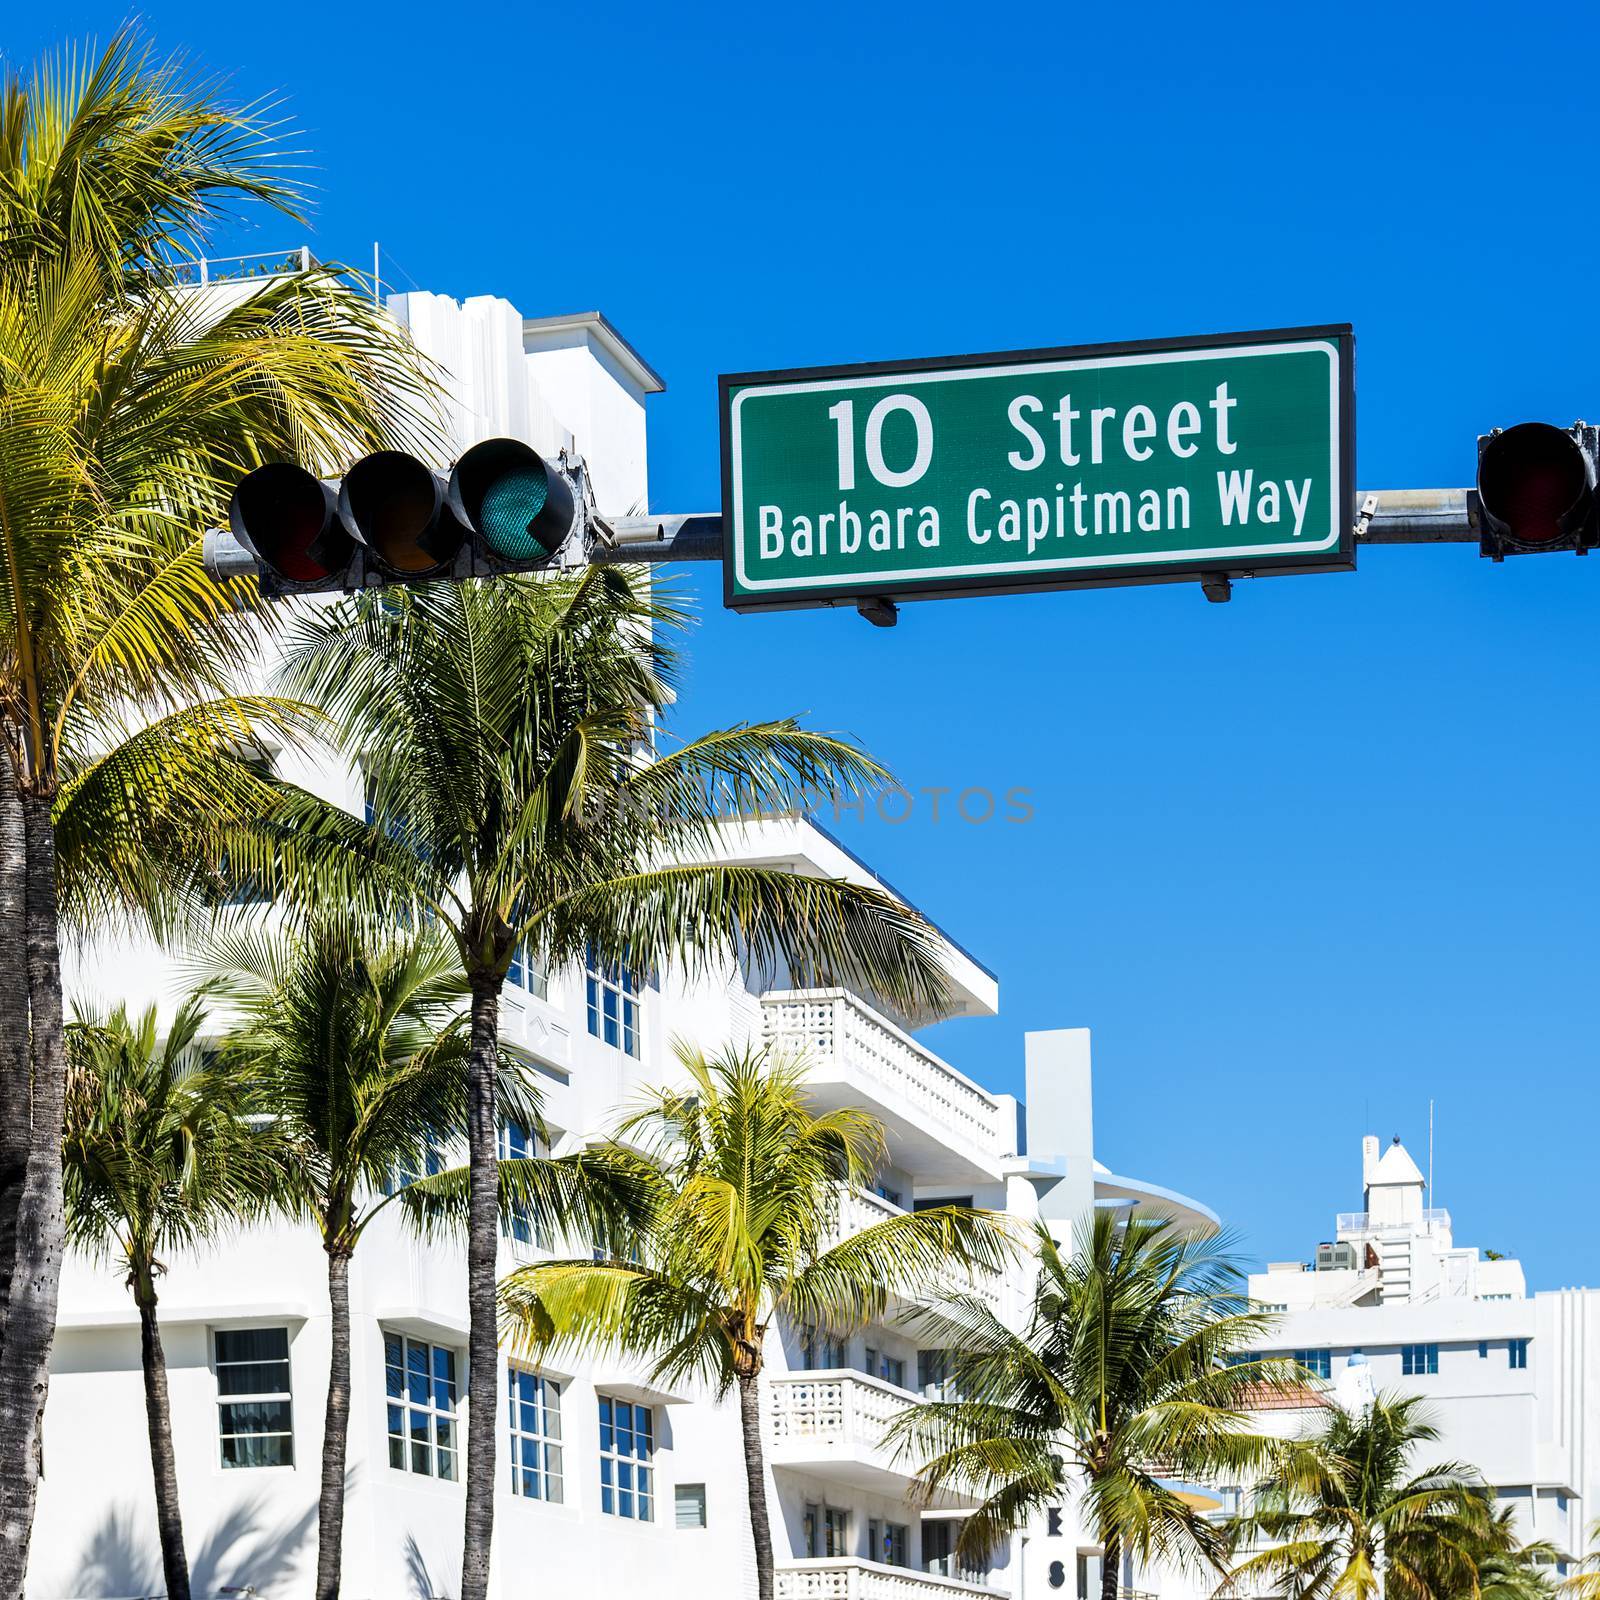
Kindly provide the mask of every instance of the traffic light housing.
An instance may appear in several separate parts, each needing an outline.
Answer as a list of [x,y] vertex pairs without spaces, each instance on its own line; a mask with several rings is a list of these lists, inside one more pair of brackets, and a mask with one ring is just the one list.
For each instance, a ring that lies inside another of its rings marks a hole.
[[445,478],[416,457],[394,450],[377,451],[356,462],[339,483],[329,483],[290,463],[270,463],[251,472],[237,485],[229,505],[229,527],[235,541],[254,558],[265,597],[361,589],[540,570],[584,559],[593,524],[582,467],[562,456],[552,463],[521,441],[497,437],[470,447]]
[[1600,429],[1580,422],[1567,429],[1530,421],[1478,438],[1478,465],[1474,507],[1481,554],[1498,561],[1506,556],[1569,550],[1584,555],[1597,541],[1600,505],[1596,497],[1597,465],[1600,461]]

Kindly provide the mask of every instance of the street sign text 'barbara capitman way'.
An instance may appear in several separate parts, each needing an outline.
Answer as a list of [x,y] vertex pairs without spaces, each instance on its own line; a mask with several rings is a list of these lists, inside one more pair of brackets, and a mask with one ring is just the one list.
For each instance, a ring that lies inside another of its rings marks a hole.
[[1237,576],[1348,569],[1354,565],[1353,336],[1347,325],[1210,338],[728,376],[721,378],[725,599],[740,610],[1170,580],[1216,573]]

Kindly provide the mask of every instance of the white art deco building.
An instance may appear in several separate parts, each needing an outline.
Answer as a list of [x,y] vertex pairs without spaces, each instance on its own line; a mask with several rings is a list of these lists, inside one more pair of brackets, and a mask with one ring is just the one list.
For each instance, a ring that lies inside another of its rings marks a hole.
[[[1362,1143],[1362,1210],[1336,1213],[1331,1237],[1317,1244],[1308,1259],[1275,1262],[1249,1279],[1252,1300],[1279,1315],[1273,1351],[1294,1357],[1318,1376],[1320,1388],[1348,1407],[1377,1393],[1421,1395],[1442,1436],[1414,1465],[1453,1460],[1473,1465],[1515,1511],[1523,1537],[1549,1539],[1560,1551],[1582,1554],[1589,1525],[1600,1511],[1600,1399],[1593,1376],[1600,1368],[1600,1293],[1580,1288],[1528,1295],[1521,1263],[1456,1244],[1449,1211],[1427,1205],[1427,1180],[1398,1138],[1384,1151],[1370,1134]],[[1314,1408],[1273,1412],[1270,1427],[1284,1433],[1315,1424]],[[1228,1486],[1222,1497],[1231,1506],[1242,1486]]]
[[[666,1390],[626,1363],[570,1360],[536,1370],[507,1359],[496,1394],[465,1392],[465,1254],[450,1242],[418,1242],[386,1211],[363,1240],[352,1265],[353,1385],[343,1592],[353,1600],[425,1600],[457,1593],[466,1410],[487,1403],[501,1416],[494,1592],[499,1598],[626,1594],[640,1600],[736,1597],[754,1593],[736,1408],[690,1389]],[[537,1069],[553,1146],[564,1151],[604,1134],[639,1087],[670,1078],[675,1035],[713,1049],[726,1040],[772,1040],[804,1051],[817,1103],[863,1105],[884,1120],[891,1154],[872,1195],[851,1204],[847,1226],[952,1197],[1069,1225],[1094,1205],[1153,1209],[1201,1224],[1216,1220],[1194,1201],[1109,1170],[1094,1158],[1087,1031],[1030,1034],[1026,1041],[1027,1106],[986,1089],[917,1041],[927,1016],[893,1016],[855,992],[762,987],[732,963],[713,980],[634,983],[605,972],[513,970],[503,1009],[505,1039]],[[181,1498],[196,1596],[298,1597],[310,1594],[329,1331],[324,1257],[311,1231],[285,1223],[244,1232],[205,1252],[171,1258],[159,1286]],[[835,1346],[788,1328],[774,1341],[762,1396],[780,1596],[872,1600],[946,1600],[1098,1589],[1095,1551],[1075,1536],[1071,1507],[978,1572],[957,1571],[951,1552],[962,1505],[913,1506],[907,1467],[881,1447],[887,1420],[940,1379],[940,1358],[892,1315]],[[114,1266],[73,1257],[67,1264],[44,1440],[44,1466],[30,1600],[130,1600],[162,1591],[133,1304]],[[457,444],[510,433],[547,452],[566,444],[587,458],[602,513],[647,505],[645,400],[661,380],[599,314],[524,320],[506,301],[408,294],[391,303],[420,345],[448,371]],[[134,943],[79,952],[67,976],[78,997],[172,1005],[177,975],[155,950]],[[729,838],[729,854],[862,881],[871,870],[818,826],[798,818],[750,823]],[[958,1015],[994,1015],[997,980],[948,939],[941,946]],[[353,808],[361,801],[349,774],[284,758],[284,772]],[[1027,1283],[1023,1268],[982,1285],[1004,1316],[1019,1316]],[[540,1252],[540,1240],[506,1238],[503,1269]],[[1516,1482],[1552,1486],[1554,1469],[1530,1458]],[[1533,1335],[1514,1302],[1497,1337]]]

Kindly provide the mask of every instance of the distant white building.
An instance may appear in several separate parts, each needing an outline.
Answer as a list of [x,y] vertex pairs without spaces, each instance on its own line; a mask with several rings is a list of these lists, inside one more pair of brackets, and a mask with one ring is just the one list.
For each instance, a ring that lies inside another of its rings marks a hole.
[[[1427,1206],[1426,1179],[1398,1138],[1380,1154],[1379,1139],[1368,1135],[1362,1142],[1363,1210],[1336,1214],[1332,1238],[1319,1243],[1308,1260],[1274,1262],[1248,1282],[1252,1300],[1281,1316],[1273,1347],[1310,1367],[1340,1403],[1356,1403],[1373,1391],[1422,1395],[1443,1435],[1427,1458],[1472,1463],[1516,1510],[1524,1535],[1550,1539],[1560,1549],[1580,1554],[1588,1525],[1600,1509],[1600,1293],[1582,1288],[1528,1295],[1521,1263],[1455,1244],[1449,1212]],[[1313,1410],[1273,1412],[1272,1425],[1283,1432],[1315,1422]]]
[[[754,1593],[736,1404],[718,1404],[691,1388],[664,1388],[626,1362],[561,1358],[537,1369],[507,1357],[494,1395],[467,1394],[465,1260],[459,1245],[415,1240],[387,1213],[364,1237],[351,1269],[354,1362],[343,1593],[351,1600],[429,1600],[458,1593],[465,1424],[470,1404],[491,1404],[501,1420],[493,1591],[498,1597],[626,1594],[639,1600],[718,1600]],[[725,1041],[768,1040],[804,1051],[818,1104],[865,1106],[884,1121],[890,1153],[871,1194],[850,1202],[842,1227],[954,1198],[1067,1225],[1097,1204],[1215,1224],[1210,1211],[1160,1186],[1112,1172],[1094,1158],[1088,1031],[1029,1034],[1026,1044],[1027,1111],[930,1052],[915,1035],[932,1017],[895,1015],[850,989],[796,990],[783,978],[764,983],[734,965],[694,981],[668,970],[649,982],[608,970],[514,968],[502,1008],[504,1038],[539,1074],[553,1147],[564,1152],[604,1134],[640,1086],[670,1080],[674,1035],[714,1050]],[[328,1345],[325,1259],[309,1229],[279,1223],[168,1260],[159,1283],[179,1481],[195,1596],[296,1598],[310,1594]],[[789,1327],[773,1340],[762,1403],[783,1600],[987,1600],[1098,1588],[1096,1551],[1077,1536],[1070,1506],[979,1573],[959,1573],[951,1552],[962,1503],[920,1508],[910,1501],[911,1469],[881,1446],[888,1419],[940,1381],[941,1351],[916,1337],[896,1311],[836,1346]],[[44,1438],[44,1467],[29,1600],[128,1600],[161,1592],[134,1306],[115,1267],[72,1256],[66,1266]],[[602,513],[646,504],[645,398],[661,381],[599,314],[526,320],[505,301],[411,294],[390,303],[420,345],[448,371],[455,444],[510,432],[547,451],[565,445],[587,458]],[[138,942],[105,943],[71,960],[68,990],[86,998],[172,1005],[177,976],[162,952]],[[868,882],[871,870],[813,823],[795,817],[750,823],[728,838],[729,855]],[[950,939],[939,946],[958,1015],[991,1016],[999,1005],[997,980]],[[362,797],[350,772],[285,755],[284,773],[357,811]],[[1030,1275],[1021,1267],[979,1285],[1005,1317],[1020,1317]],[[548,1252],[548,1240],[506,1237],[501,1270]],[[505,1148],[522,1149],[522,1131],[506,1128]]]

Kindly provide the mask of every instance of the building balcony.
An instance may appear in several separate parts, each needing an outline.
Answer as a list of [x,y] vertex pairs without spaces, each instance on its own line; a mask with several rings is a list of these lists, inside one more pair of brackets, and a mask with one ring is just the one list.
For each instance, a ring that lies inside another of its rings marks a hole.
[[998,1181],[1000,1161],[1015,1150],[1015,1125],[1002,1103],[859,999],[841,988],[775,992],[762,997],[763,1034],[768,1045],[801,1058],[813,1098],[823,1107],[862,1106],[883,1120],[894,1163],[915,1175],[918,1184],[968,1185]]
[[[824,1242],[829,1247],[862,1230],[906,1213],[903,1208],[871,1192],[853,1191],[840,1184],[834,1222]],[[1004,1273],[981,1269],[965,1274],[952,1266],[940,1287],[943,1291],[955,1294],[973,1294],[983,1298],[998,1315],[1004,1306]],[[928,1296],[909,1297],[916,1303],[926,1303]]]
[[[774,1466],[819,1473],[840,1484],[902,1498],[913,1480],[916,1465],[885,1445],[886,1431],[897,1416],[917,1403],[918,1396],[885,1381],[843,1368],[772,1376],[767,1398],[766,1423],[769,1462]],[[846,1593],[827,1589],[815,1593]]]
[[994,1600],[1010,1591],[904,1568],[851,1558],[820,1558],[777,1563],[775,1574],[777,1600]]

